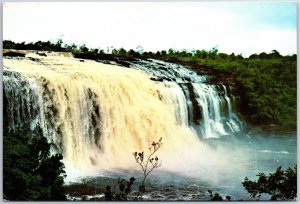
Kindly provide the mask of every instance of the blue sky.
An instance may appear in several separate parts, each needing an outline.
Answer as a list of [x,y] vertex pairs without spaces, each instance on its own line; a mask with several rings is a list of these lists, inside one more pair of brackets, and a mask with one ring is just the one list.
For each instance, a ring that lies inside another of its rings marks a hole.
[[70,3],[59,2],[55,3],[5,3],[3,10],[3,38],[19,42],[23,41],[54,40],[60,37],[67,43],[85,44],[92,47],[105,49],[110,46],[118,48],[133,49],[140,45],[147,51],[154,51],[171,48],[178,49],[210,49],[216,46],[220,52],[241,54],[247,56],[253,53],[269,52],[275,49],[284,54],[292,54],[297,52],[297,4],[292,2],[265,2],[261,1],[245,2],[229,2],[224,2],[133,2],[98,2],[86,3],[82,2]]
[[272,26],[282,28],[287,28],[296,29],[297,25],[297,8],[295,3],[273,2],[255,2],[257,3],[244,2],[236,3],[235,4],[226,6],[224,4],[223,8],[241,15],[247,15],[251,19],[253,24],[257,26]]

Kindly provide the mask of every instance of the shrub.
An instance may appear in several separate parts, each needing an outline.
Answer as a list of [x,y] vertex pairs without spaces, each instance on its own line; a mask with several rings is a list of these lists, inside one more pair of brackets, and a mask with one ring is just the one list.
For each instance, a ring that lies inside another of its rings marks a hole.
[[63,184],[65,175],[64,166],[62,162],[62,155],[50,155],[50,147],[45,137],[35,135],[28,133],[24,133],[20,132],[16,133],[8,133],[6,130],[3,135],[3,187],[4,197],[9,200],[66,200],[63,189]]
[[289,167],[286,171],[283,171],[280,165],[277,169],[275,173],[270,173],[268,177],[264,173],[260,172],[256,175],[258,176],[258,181],[252,181],[250,180],[246,177],[244,181],[242,183],[245,189],[249,192],[251,197],[255,198],[260,199],[262,193],[266,193],[271,195],[271,200],[294,200],[297,196],[297,164],[293,169]]
[[114,192],[111,190],[111,186],[106,186],[106,190],[104,194],[105,194],[105,200],[108,201],[123,201],[127,200],[127,197],[130,192],[131,192],[131,188],[135,180],[134,176],[133,178],[132,176],[129,181],[124,180],[126,179],[120,179],[119,177],[118,181],[119,187],[119,191]]
[[145,191],[145,181],[147,177],[154,169],[159,167],[161,166],[161,162],[159,162],[159,159],[156,155],[154,158],[154,154],[158,151],[162,144],[162,138],[160,138],[159,142],[154,142],[153,140],[152,146],[148,148],[150,153],[148,157],[147,156],[145,160],[144,152],[134,152],[133,154],[136,161],[141,167],[143,172],[142,180],[140,186],[139,185],[139,190],[137,195],[137,199],[142,198],[140,197]]

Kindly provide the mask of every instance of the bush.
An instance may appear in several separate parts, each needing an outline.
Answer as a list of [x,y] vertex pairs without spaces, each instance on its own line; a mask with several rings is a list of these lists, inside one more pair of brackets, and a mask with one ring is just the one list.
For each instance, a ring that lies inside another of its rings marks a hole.
[[[150,153],[147,158],[146,156],[145,158],[144,152],[134,152],[133,154],[136,161],[141,167],[143,172],[142,180],[140,185],[139,186],[137,194],[135,198],[135,200],[142,199],[142,195],[145,191],[145,182],[148,175],[156,168],[160,167],[161,165],[157,156],[154,157],[154,154],[158,151],[162,144],[162,138],[160,138],[159,142],[153,142],[150,148],[148,148]],[[135,180],[136,179],[132,176],[128,182],[124,179],[118,179],[119,189],[118,191],[113,191],[111,190],[111,186],[108,185],[106,188],[105,195],[105,200],[108,201],[123,201],[128,199],[127,197],[130,192],[131,192],[131,188]]]
[[4,197],[9,200],[17,200],[21,201],[32,200],[66,200],[63,189],[63,184],[65,175],[64,166],[62,162],[62,155],[50,155],[50,146],[47,142],[46,138],[28,133],[8,133],[6,130],[3,135],[3,187]]
[[128,194],[131,192],[131,188],[135,180],[134,176],[133,178],[132,176],[129,181],[124,180],[126,179],[120,179],[119,177],[118,181],[119,187],[119,191],[114,192],[111,190],[111,186],[106,186],[106,190],[104,194],[105,194],[105,200],[108,201],[126,201],[127,199]]
[[259,177],[257,181],[252,181],[250,180],[246,177],[244,181],[242,183],[245,189],[249,192],[251,197],[255,198],[260,199],[262,193],[266,193],[271,195],[271,200],[294,200],[297,196],[297,164],[293,169],[289,167],[286,171],[283,171],[280,165],[277,169],[275,173],[270,173],[268,177],[264,173],[260,172],[256,175]]

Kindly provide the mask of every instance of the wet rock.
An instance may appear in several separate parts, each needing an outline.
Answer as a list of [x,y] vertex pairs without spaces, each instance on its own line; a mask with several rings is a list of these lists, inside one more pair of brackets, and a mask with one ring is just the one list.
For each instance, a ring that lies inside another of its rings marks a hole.
[[10,51],[2,54],[4,55],[2,56],[16,57],[25,57],[26,54],[20,52]]
[[104,196],[102,197],[94,197],[89,200],[96,201],[105,201],[105,197]]
[[164,196],[158,194],[155,194],[151,195],[151,198],[156,200],[163,199],[164,199]]
[[39,55],[39,56],[43,56],[46,57],[47,55],[46,54],[42,52],[43,53],[40,52],[35,53]]
[[168,68],[164,66],[158,66],[159,69],[163,69],[166,70]]
[[169,81],[173,81],[171,78],[163,77],[164,80]]
[[85,195],[81,197],[81,200],[84,201],[88,201],[90,199]]
[[111,61],[107,60],[95,60],[98,62],[105,64],[113,64]]
[[163,79],[161,78],[157,78],[151,77],[150,80],[155,81],[163,82]]
[[116,59],[115,62],[116,62],[122,66],[130,68],[128,67],[130,67],[130,63],[129,63],[125,61]]
[[191,79],[187,77],[183,77],[183,80],[189,82],[191,82]]
[[70,196],[83,197],[81,196],[91,195],[100,194],[105,192],[105,189],[103,188],[97,187],[92,185],[82,184],[73,184],[64,187],[66,193],[70,195]]
[[177,195],[171,194],[173,195],[168,195],[166,199],[167,200],[172,200],[177,199]]
[[40,62],[41,60],[36,58],[30,57],[27,58],[31,60],[31,61]]

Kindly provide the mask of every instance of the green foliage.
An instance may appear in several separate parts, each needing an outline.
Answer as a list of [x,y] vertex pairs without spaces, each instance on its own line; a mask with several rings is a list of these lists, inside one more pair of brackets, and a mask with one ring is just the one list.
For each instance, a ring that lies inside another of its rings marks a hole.
[[209,193],[211,198],[211,201],[223,201],[223,198],[219,195],[220,194],[216,192],[213,196],[213,194],[212,190],[208,190]]
[[125,201],[128,199],[127,197],[130,192],[131,192],[131,188],[136,178],[132,177],[128,180],[130,181],[126,181],[125,179],[118,179],[119,190],[117,191],[113,191],[111,190],[111,186],[106,186],[106,189],[104,194],[105,196],[105,200],[108,201]]
[[275,50],[268,54],[264,53],[256,54],[252,55],[248,58],[244,58],[240,55],[220,53],[215,48],[209,51],[203,50],[195,50],[189,53],[185,51],[177,51],[170,49],[167,55],[157,57],[160,59],[192,66],[195,70],[203,70],[208,73],[218,76],[217,80],[222,82],[221,77],[225,82],[227,76],[232,76],[233,80],[232,82],[235,88],[235,92],[238,97],[238,105],[239,111],[247,121],[255,125],[267,125],[274,124],[281,127],[296,130],[296,114],[297,106],[296,102],[297,74],[297,66],[296,55],[288,56],[282,56]]
[[242,112],[249,116],[250,121],[256,124],[262,124],[273,123],[296,128],[296,61],[292,61],[287,59],[252,59],[247,61],[247,68],[239,67],[236,71],[236,81],[240,88],[239,92],[241,93],[242,99],[242,106],[243,104]]
[[223,201],[222,197],[217,193],[216,192],[214,196],[212,196],[211,200],[214,201]]
[[8,49],[27,50],[37,50],[56,51],[66,51],[66,48],[62,47],[63,43],[62,39],[58,39],[56,42],[52,42],[48,41],[44,42],[42,41],[38,41],[34,43],[33,42],[29,43],[21,42],[23,43],[16,43],[9,40],[4,40],[3,43],[3,49]]
[[258,181],[252,181],[250,180],[246,177],[244,181],[242,183],[245,189],[249,192],[251,197],[259,199],[260,198],[262,193],[266,193],[272,195],[271,200],[294,200],[297,196],[297,167],[296,165],[293,169],[289,167],[286,171],[283,171],[279,165],[275,173],[270,173],[268,177],[264,173],[260,172],[256,175],[258,176]]
[[[220,194],[216,192],[215,192],[214,196],[212,190],[208,190],[209,193],[211,198],[211,201],[223,201],[224,200]],[[225,198],[225,200],[230,201],[231,201],[231,196],[227,195]]]
[[26,133],[9,133],[5,130],[3,137],[3,178],[4,194],[8,200],[66,200],[62,186],[64,181],[65,173],[61,155],[50,155],[50,146],[47,142],[46,138]]

